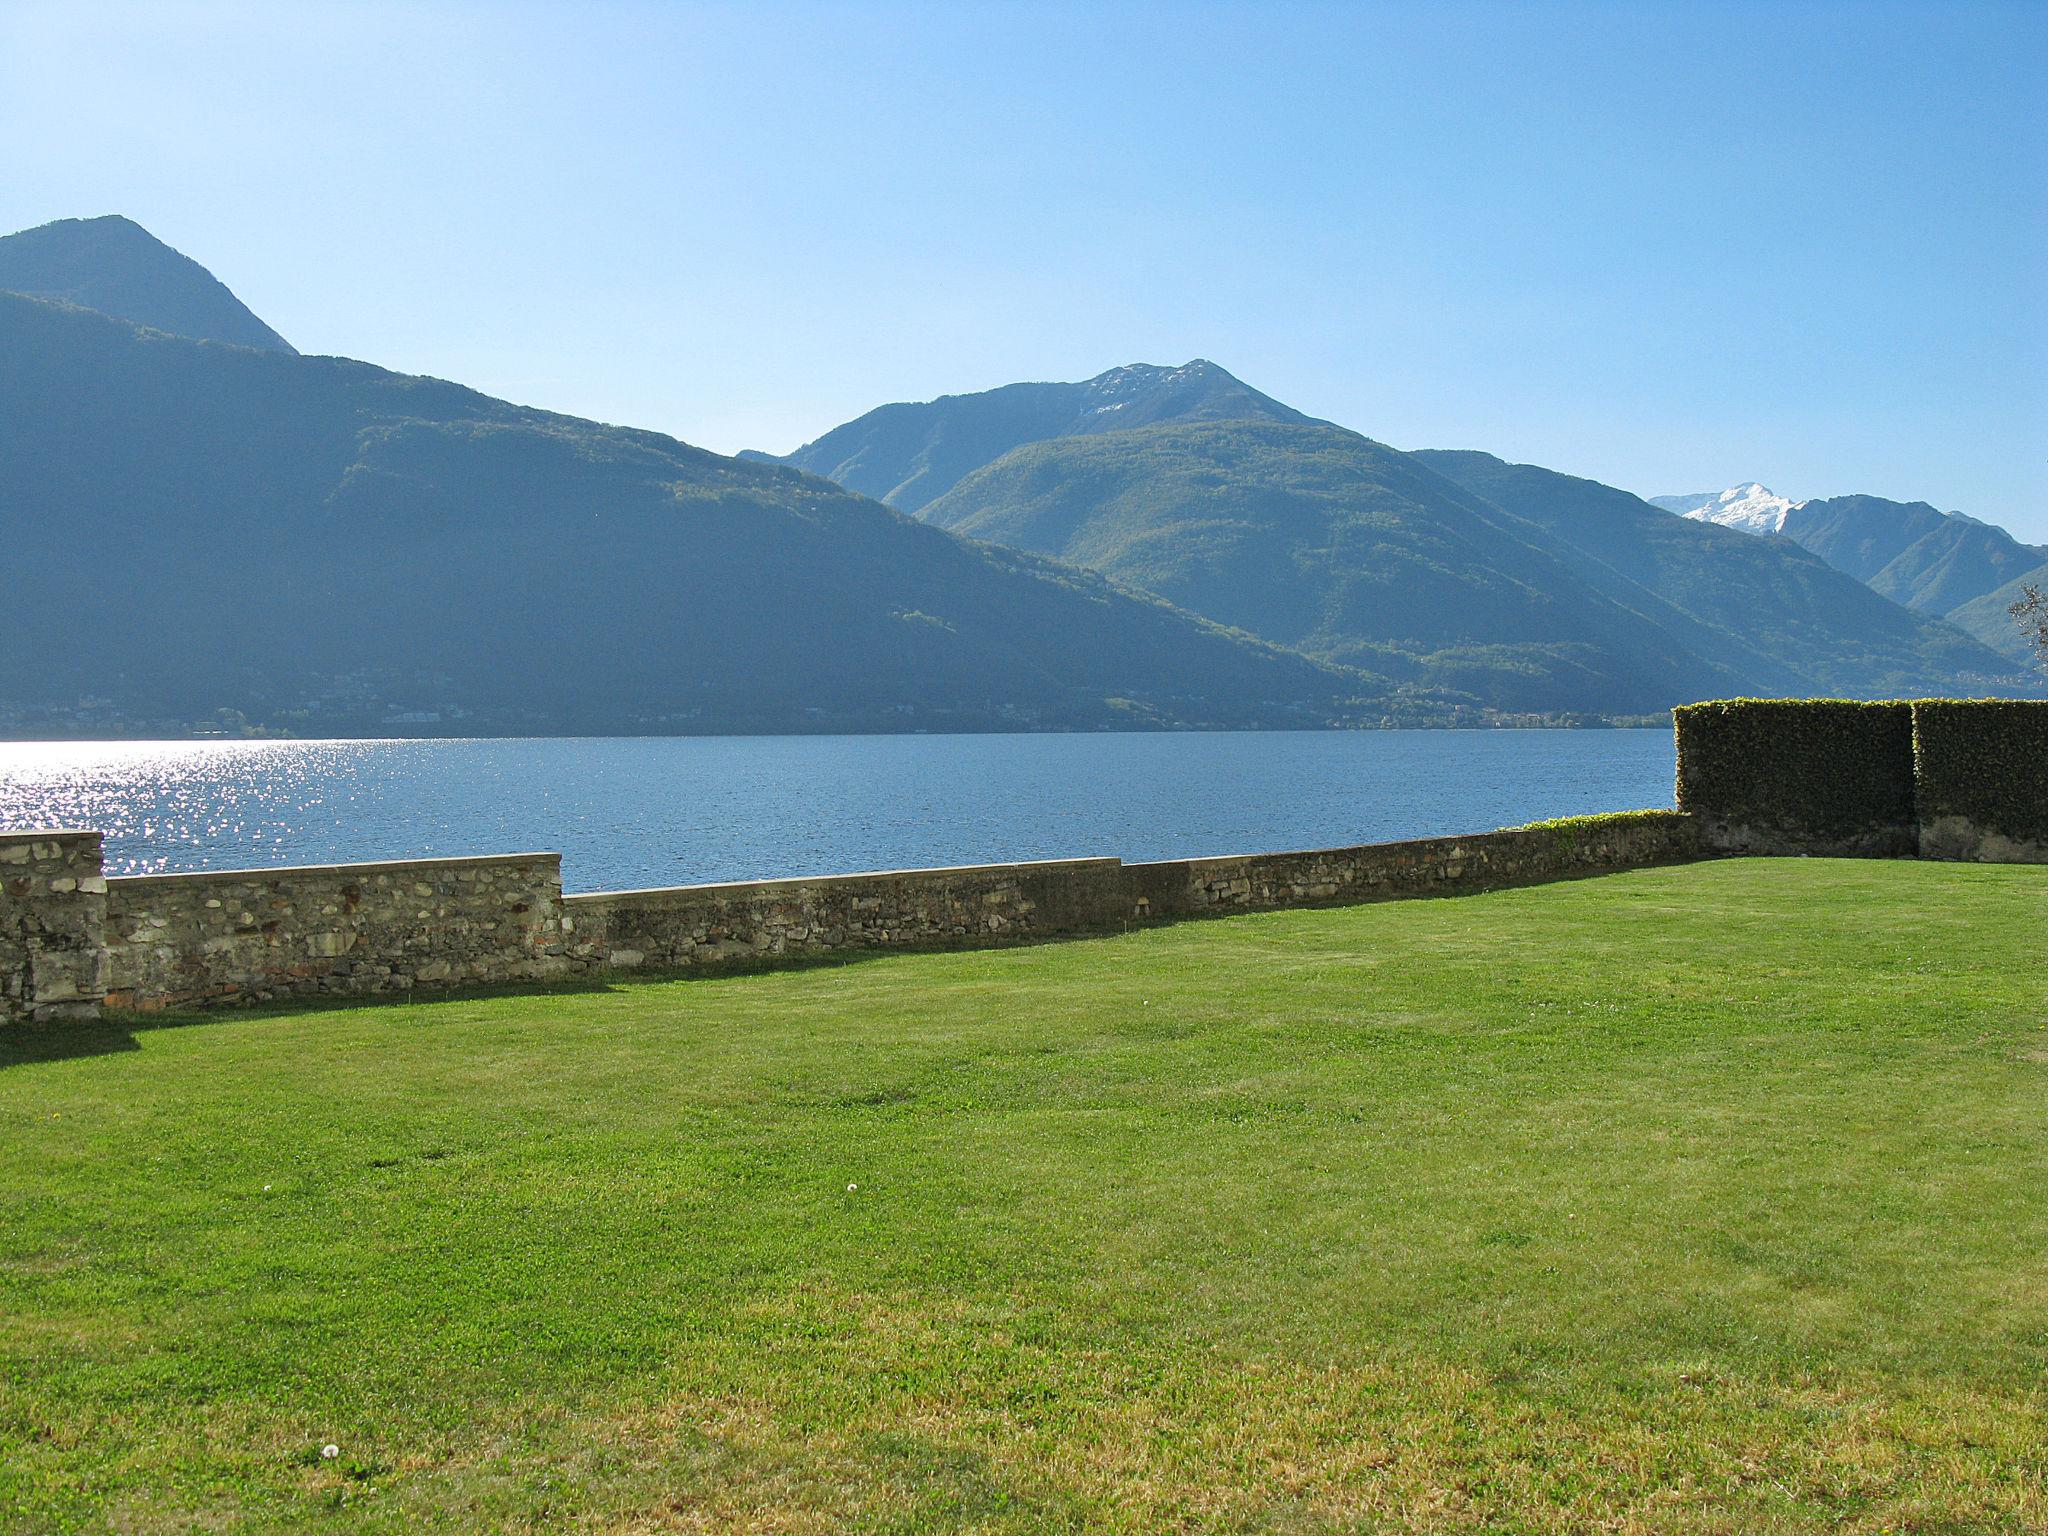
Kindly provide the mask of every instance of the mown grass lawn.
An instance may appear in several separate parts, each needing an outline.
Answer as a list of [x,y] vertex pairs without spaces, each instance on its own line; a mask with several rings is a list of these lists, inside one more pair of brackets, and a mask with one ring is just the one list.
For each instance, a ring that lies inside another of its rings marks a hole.
[[1454,899],[1196,923],[1105,941],[533,996],[0,1035],[0,1530],[675,1531],[2030,1530],[2048,1527],[2048,869],[1831,861],[1736,861]]

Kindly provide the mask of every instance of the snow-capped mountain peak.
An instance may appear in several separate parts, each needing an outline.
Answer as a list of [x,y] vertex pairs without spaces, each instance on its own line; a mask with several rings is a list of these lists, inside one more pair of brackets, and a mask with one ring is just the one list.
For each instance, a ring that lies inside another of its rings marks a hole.
[[1720,492],[1652,498],[1654,504],[1694,520],[1714,523],[1757,534],[1782,532],[1788,514],[1802,504],[1778,495],[1759,482],[1749,482]]

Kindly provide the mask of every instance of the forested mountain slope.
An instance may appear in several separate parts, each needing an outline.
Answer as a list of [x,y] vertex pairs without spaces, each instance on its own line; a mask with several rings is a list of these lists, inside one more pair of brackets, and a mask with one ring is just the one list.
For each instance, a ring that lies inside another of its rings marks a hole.
[[1033,556],[970,544],[796,470],[727,459],[664,437],[520,408],[451,384],[353,362],[179,339],[63,305],[0,294],[0,547],[7,549],[8,623],[0,628],[0,691],[20,702],[88,693],[164,714],[229,707],[303,726],[358,725],[392,709],[501,730],[740,730],[1137,723],[1323,723],[1373,681],[1341,674]]
[[1620,489],[1536,466],[1511,464],[1483,452],[1423,451],[1415,456],[1469,489],[1620,572],[1722,635],[1722,644],[1769,658],[1796,673],[1803,690],[1860,695],[1972,691],[2013,670],[2008,658],[1995,656],[1948,624],[1908,610],[1788,539],[1759,537],[1714,523],[1673,516]]

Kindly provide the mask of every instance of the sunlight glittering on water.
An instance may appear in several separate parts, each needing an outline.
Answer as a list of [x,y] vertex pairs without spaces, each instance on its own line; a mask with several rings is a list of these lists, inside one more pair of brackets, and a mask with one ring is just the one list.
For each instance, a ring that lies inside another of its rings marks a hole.
[[385,741],[0,743],[0,827],[84,826],[105,832],[110,874],[554,850],[563,853],[565,886],[583,890],[1022,859],[1116,854],[1129,860],[1298,848],[1468,832],[1556,815],[1670,804],[1673,762],[1669,731],[1446,731]]
[[174,868],[216,868],[242,860],[254,866],[273,866],[331,831],[334,849],[367,846],[377,838],[378,780],[391,774],[416,743],[344,741],[284,742],[145,742],[0,743],[0,825],[92,828],[106,833],[110,873],[145,873]]

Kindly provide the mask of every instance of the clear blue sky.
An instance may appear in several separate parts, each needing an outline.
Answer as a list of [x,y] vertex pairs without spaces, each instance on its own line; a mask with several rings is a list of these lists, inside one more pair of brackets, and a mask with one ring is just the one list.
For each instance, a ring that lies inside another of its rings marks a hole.
[[1206,355],[1279,398],[1398,445],[1479,447],[1654,494],[1759,478],[1794,497],[1862,490],[1964,510],[2048,540],[2048,3],[1795,4],[693,5],[98,5],[0,1],[0,227],[122,211],[210,267],[297,346],[453,378],[519,401],[664,430],[709,447],[786,449],[880,402]]

